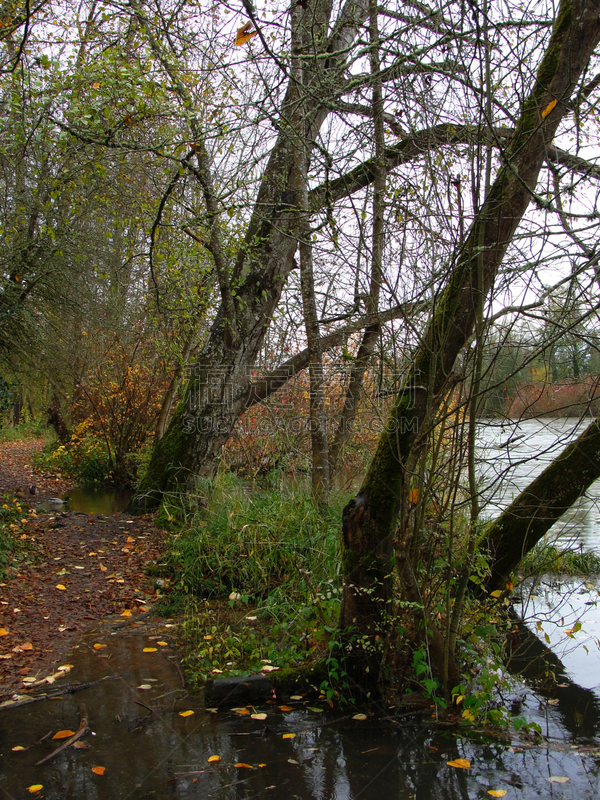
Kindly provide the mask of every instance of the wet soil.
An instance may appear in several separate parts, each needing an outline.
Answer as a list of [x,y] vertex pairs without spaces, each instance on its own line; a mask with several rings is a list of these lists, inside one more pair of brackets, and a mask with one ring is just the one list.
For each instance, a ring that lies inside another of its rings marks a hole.
[[[0,701],[27,692],[27,684],[53,674],[64,661],[68,651],[84,630],[108,615],[116,616],[126,622],[150,611],[159,594],[146,573],[147,564],[159,558],[166,534],[155,526],[150,516],[136,517],[120,514],[108,516],[72,512],[36,513],[27,499],[22,499],[23,516],[15,535],[27,548],[26,560],[16,565],[0,584]],[[39,439],[26,442],[0,442],[0,484],[3,495],[21,493],[33,482],[37,487],[36,502],[63,493],[69,486],[60,477],[40,474],[30,467],[31,456],[44,445]]]

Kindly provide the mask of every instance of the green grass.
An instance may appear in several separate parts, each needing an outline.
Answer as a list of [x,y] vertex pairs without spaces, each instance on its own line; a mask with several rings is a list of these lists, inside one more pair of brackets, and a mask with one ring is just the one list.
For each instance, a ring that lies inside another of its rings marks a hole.
[[[335,629],[341,594],[339,547],[341,531],[341,511],[347,498],[338,495],[328,509],[321,509],[314,503],[309,490],[286,488],[283,481],[273,481],[265,488],[252,488],[230,473],[218,477],[214,486],[206,488],[206,504],[194,513],[171,536],[160,571],[168,588],[162,610],[186,616],[181,628],[188,672],[192,680],[202,682],[219,670],[230,675],[256,671],[268,660],[278,667],[292,666],[326,653],[330,632]],[[163,508],[163,519],[174,521],[174,509]]]
[[519,572],[523,574],[539,574],[543,573],[584,576],[595,574],[600,574],[600,554],[583,550],[583,548],[561,548],[553,543],[540,542],[528,553],[519,566]]

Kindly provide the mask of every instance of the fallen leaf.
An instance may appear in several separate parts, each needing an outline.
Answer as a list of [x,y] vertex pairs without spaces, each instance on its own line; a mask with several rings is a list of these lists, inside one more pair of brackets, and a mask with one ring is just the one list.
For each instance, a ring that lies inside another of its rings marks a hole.
[[557,100],[555,99],[550,102],[542,112],[542,119],[545,119],[551,112],[555,107],[557,104]]
[[506,795],[508,791],[504,790],[488,790],[488,794],[494,797],[502,797]]
[[367,719],[367,716],[363,713],[357,713],[351,718],[355,720],[363,721]]
[[242,768],[251,769],[255,768],[253,766],[246,763],[240,762],[234,765],[235,768]]
[[152,688],[151,684],[142,684],[137,687],[137,688],[143,690],[148,690]]
[[4,636],[9,635],[9,631],[8,630],[4,628],[0,628],[0,636]]
[[274,671],[279,670],[279,667],[266,664],[261,667],[261,671],[264,672],[270,672]]
[[279,708],[282,712],[289,712],[295,710],[291,707],[286,705],[283,705],[279,706]]
[[295,701],[299,701],[303,699],[302,696],[296,695],[292,696],[291,695],[290,699]]
[[100,566],[100,570],[104,572],[108,571],[107,570],[107,567],[102,564]]
[[557,783],[565,783],[569,781],[570,779],[569,777],[559,776],[553,776],[548,779],[550,782]]
[[314,707],[308,706],[307,709],[315,713],[321,713],[325,710],[319,707]]
[[25,747],[19,745],[12,748],[11,747],[12,751],[24,751],[25,749]]
[[267,714],[265,713],[254,713],[256,714],[251,714],[251,718],[257,720],[263,720],[267,718]]
[[156,643],[160,646],[168,646],[168,643],[164,641],[159,641]]
[[213,755],[208,758],[208,762],[212,763],[216,763],[221,761],[221,757],[218,755]]
[[286,760],[288,761],[288,763],[296,765],[299,763],[297,760],[290,758]]
[[67,587],[62,584],[58,584],[57,586],[56,584],[56,588],[60,590],[65,591],[67,590]]
[[551,705],[555,705],[559,704],[559,699],[557,698],[553,699],[548,700],[548,704]]
[[296,734],[294,733],[284,733],[282,736],[283,739],[286,739],[295,738]]
[[91,768],[91,771],[96,774],[102,776],[104,773],[106,768],[103,766],[95,766]]
[[120,616],[128,618],[132,616],[132,611],[128,609],[127,609],[123,611]]
[[30,651],[34,649],[33,645],[31,642],[27,642],[19,646],[24,651]]
[[71,746],[72,748],[77,749],[89,749],[89,745],[79,740],[74,742]]
[[448,765],[457,768],[466,769],[470,769],[470,760],[466,759],[459,758],[452,761],[447,762]]
[[250,711],[246,708],[231,708],[233,709],[231,710],[240,715],[249,715]]
[[43,788],[43,784],[35,784],[37,785],[32,785],[28,787],[28,791],[33,794],[39,792]]
[[94,643],[93,648],[96,650],[100,650],[105,648],[108,646],[105,644]]
[[187,711],[179,712],[179,715],[183,717],[187,717],[193,715],[195,711],[191,710],[185,710]]
[[135,541],[136,540],[132,537],[130,535],[127,539],[127,543],[134,543]]
[[143,648],[143,652],[148,653],[152,652],[156,652],[158,649],[159,648],[151,647],[145,647],[147,648]]
[[58,732],[52,737],[53,740],[58,739],[64,739],[74,735],[75,732],[74,732],[70,730],[62,730]]

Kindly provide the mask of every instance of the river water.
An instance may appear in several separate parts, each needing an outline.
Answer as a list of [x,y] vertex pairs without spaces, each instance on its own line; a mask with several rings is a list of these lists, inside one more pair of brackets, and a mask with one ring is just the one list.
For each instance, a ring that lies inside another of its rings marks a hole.
[[[523,420],[523,421],[506,420],[501,422],[492,421],[481,424],[478,429],[478,469],[485,515],[493,518],[548,465],[568,443],[581,433],[590,421],[577,418],[550,419]],[[591,550],[600,550],[600,479],[577,502],[555,525],[551,532],[552,537],[560,540],[563,544],[576,542]]]

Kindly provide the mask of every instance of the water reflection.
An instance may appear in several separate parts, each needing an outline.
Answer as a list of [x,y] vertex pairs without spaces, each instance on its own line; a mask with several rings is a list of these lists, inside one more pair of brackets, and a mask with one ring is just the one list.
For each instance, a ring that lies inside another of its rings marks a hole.
[[[141,628],[112,636],[109,629],[99,630],[73,653],[74,668],[68,680],[74,683],[111,677],[74,695],[0,712],[0,791],[11,797],[27,797],[26,788],[33,783],[43,784],[43,797],[54,800],[75,796],[103,800],[162,798],[258,798],[318,800],[410,800],[455,800],[488,796],[488,790],[519,788],[521,797],[534,798],[551,794],[550,776],[570,777],[569,785],[553,786],[552,794],[558,797],[596,798],[599,767],[590,753],[559,746],[558,742],[515,746],[490,738],[470,739],[455,730],[434,732],[419,718],[390,719],[388,709],[376,710],[366,721],[352,720],[353,711],[339,710],[334,716],[305,709],[299,702],[292,712],[281,711],[276,704],[265,705],[266,721],[256,720],[227,711],[205,712],[201,696],[191,695],[181,688],[178,673],[169,659],[169,647],[144,654],[143,647],[157,643]],[[57,746],[46,734],[78,726],[78,703],[85,704],[94,735],[85,736],[90,750],[65,750],[48,763],[35,768],[34,763]],[[470,770],[452,768],[447,762],[459,758],[470,760]],[[564,737],[559,707],[552,709],[560,737]],[[90,772],[97,764],[107,768],[103,777]],[[91,643],[100,641],[108,647],[95,652]],[[212,754],[221,756],[218,764],[207,761]],[[195,711],[191,716],[180,717],[182,709]],[[28,749],[14,752],[15,744]]]

